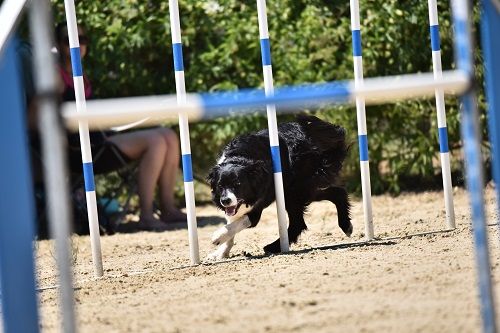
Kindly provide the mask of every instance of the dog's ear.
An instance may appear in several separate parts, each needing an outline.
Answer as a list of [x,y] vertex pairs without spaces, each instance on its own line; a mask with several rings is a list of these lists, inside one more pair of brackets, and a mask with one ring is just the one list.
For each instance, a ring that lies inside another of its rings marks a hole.
[[251,176],[255,177],[256,179],[260,179],[265,176],[271,173],[270,172],[269,166],[267,166],[265,162],[261,160],[255,160],[248,168],[248,170]]
[[216,187],[217,177],[219,170],[219,165],[214,165],[216,166],[212,167],[207,177],[206,178],[207,182],[209,183],[211,188],[213,189]]

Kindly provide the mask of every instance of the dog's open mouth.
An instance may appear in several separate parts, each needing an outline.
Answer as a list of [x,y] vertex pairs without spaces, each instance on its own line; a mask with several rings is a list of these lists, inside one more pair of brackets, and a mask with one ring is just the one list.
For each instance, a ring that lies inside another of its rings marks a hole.
[[224,207],[225,213],[228,216],[232,216],[236,215],[236,214],[242,203],[243,202],[238,202],[236,205]]

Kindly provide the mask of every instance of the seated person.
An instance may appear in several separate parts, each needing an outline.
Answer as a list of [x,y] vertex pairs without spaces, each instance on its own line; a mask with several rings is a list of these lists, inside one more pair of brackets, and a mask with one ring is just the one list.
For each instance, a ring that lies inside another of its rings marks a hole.
[[[138,173],[137,177],[140,213],[139,228],[146,230],[164,229],[168,223],[179,222],[186,222],[187,216],[174,205],[174,187],[178,170],[180,155],[178,138],[175,132],[168,128],[159,128],[147,129],[124,133],[94,131],[90,133],[92,153],[94,159],[96,153],[104,149],[103,153],[94,161],[94,174],[105,173],[118,169],[123,166],[122,160],[111,150],[114,146],[125,162],[138,161]],[[74,92],[72,70],[67,28],[65,23],[58,25],[56,29],[56,41],[59,54],[59,68],[62,84],[62,97],[63,101],[75,100]],[[69,133],[68,137],[70,169],[75,173],[82,173],[82,163],[79,137],[78,133]],[[83,29],[79,27],[80,50],[82,59],[87,55],[88,40]],[[159,191],[161,216],[158,220],[153,214],[153,204],[156,185]],[[84,76],[85,95],[87,99],[92,98],[92,88],[88,78]]]

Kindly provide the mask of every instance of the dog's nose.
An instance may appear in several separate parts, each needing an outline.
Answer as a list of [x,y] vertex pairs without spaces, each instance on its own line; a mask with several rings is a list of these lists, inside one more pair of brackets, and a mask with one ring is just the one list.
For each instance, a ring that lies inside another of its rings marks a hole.
[[228,197],[224,197],[220,199],[221,204],[224,206],[227,206],[232,203],[230,202],[232,201],[231,198]]

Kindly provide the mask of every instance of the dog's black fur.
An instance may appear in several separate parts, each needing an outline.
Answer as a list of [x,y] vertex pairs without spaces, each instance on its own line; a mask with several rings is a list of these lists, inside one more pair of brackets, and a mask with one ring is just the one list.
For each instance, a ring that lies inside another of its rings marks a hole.
[[[294,122],[279,124],[279,140],[286,208],[289,218],[288,236],[290,243],[296,242],[301,232],[307,229],[303,215],[308,205],[315,201],[328,200],[335,204],[338,212],[338,224],[345,234],[351,236],[352,226],[350,218],[350,203],[346,189],[339,184],[339,174],[349,148],[345,140],[345,128],[325,122],[313,116],[299,115]],[[223,149],[219,163],[212,168],[208,177],[211,186],[213,203],[220,209],[227,211],[223,204],[225,190],[230,189],[238,200],[238,206],[231,208],[233,215],[242,204],[253,208],[247,213],[253,228],[258,224],[263,210],[275,200],[273,167],[269,145],[269,137],[268,130],[261,131],[236,137]],[[279,239],[263,248],[268,253],[280,253]]]

